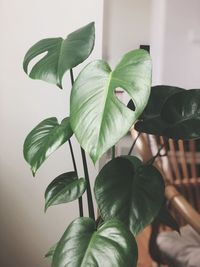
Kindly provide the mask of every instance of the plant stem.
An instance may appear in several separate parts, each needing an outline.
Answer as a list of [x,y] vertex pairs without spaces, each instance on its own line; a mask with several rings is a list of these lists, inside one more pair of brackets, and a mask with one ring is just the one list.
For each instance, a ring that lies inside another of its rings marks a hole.
[[160,146],[156,154],[149,160],[148,160],[146,164],[148,165],[152,165],[157,157],[160,156],[164,156],[167,154],[160,155],[161,150],[163,149],[166,144],[165,143],[161,145]]
[[[87,197],[88,207],[89,217],[90,217],[95,220],[94,208],[93,203],[91,189],[89,175],[88,170],[86,157],[85,152],[83,148],[81,148],[81,152],[83,165],[85,178],[87,183]],[[74,81],[73,69],[70,69],[70,73],[71,83],[73,87]]]
[[[70,138],[68,142],[69,144],[70,150],[73,164],[74,170],[76,174],[76,175],[78,179],[78,173],[75,159],[72,145]],[[78,201],[79,205],[79,213],[80,217],[83,217],[83,206],[82,197],[79,197]]]
[[141,133],[142,132],[138,132],[138,134],[134,141],[133,142],[133,143],[128,153],[129,157],[130,156],[137,141]]
[[[78,173],[76,165],[75,157],[74,156],[72,144],[70,139],[69,141],[69,144],[72,158],[73,166],[74,166],[74,170],[78,178]],[[81,196],[78,200],[79,206],[79,211],[80,217],[83,217],[83,203],[82,198]],[[73,72],[71,68],[70,71],[70,75],[71,83],[73,86],[74,81]]]
[[94,208],[93,203],[91,189],[90,183],[88,170],[86,157],[85,152],[83,148],[81,148],[81,152],[83,165],[85,177],[87,184],[87,197],[88,205],[89,217],[95,220]]
[[116,158],[115,157],[115,144],[112,148],[112,159]]

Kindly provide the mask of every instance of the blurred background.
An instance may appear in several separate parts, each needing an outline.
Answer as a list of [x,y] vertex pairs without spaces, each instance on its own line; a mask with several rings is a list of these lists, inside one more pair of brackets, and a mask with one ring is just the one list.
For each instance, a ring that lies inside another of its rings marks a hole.
[[[69,154],[69,147],[65,145],[53,154],[38,171],[36,178],[32,178],[31,172],[23,157],[22,150],[25,137],[36,124],[46,118],[54,116],[60,119],[68,115],[69,107],[70,84],[68,74],[64,78],[64,90],[59,89],[52,85],[39,81],[32,81],[24,73],[22,67],[23,58],[26,52],[34,43],[43,38],[64,36],[90,22],[95,20],[96,28],[96,43],[94,51],[90,58],[76,69],[75,74],[89,61],[102,57],[109,62],[112,68],[118,62],[123,54],[142,45],[150,45],[151,53],[153,60],[153,85],[162,84],[175,85],[186,88],[200,88],[199,66],[200,58],[200,0],[87,0],[83,1],[77,0],[69,1],[59,0],[55,1],[23,0],[14,1],[8,0],[0,0],[0,27],[1,31],[0,58],[0,118],[1,124],[0,137],[0,267],[45,267],[50,265],[49,261],[43,258],[49,247],[57,241],[69,223],[78,216],[77,203],[73,203],[51,207],[44,215],[44,191],[51,180],[63,172],[72,170],[72,163]],[[80,174],[82,174],[80,151],[77,142],[73,140]],[[98,170],[98,164],[94,167],[89,158],[91,177],[93,181]]]

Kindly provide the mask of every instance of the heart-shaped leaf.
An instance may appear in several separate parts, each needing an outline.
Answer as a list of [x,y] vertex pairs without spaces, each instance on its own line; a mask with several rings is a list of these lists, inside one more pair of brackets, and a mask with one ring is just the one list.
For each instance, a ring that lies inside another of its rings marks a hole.
[[143,229],[149,224],[150,224],[158,213],[164,201],[164,183],[161,175],[157,169],[150,165],[142,165],[142,162],[136,157],[129,156],[127,157],[121,157],[113,159],[103,167],[96,179],[95,186],[95,195],[102,218],[106,221],[112,218],[117,218],[126,224],[134,235],[138,234]]
[[39,79],[50,83],[57,84],[62,89],[62,80],[63,76],[66,71],[75,67],[86,59],[91,53],[94,47],[95,33],[94,23],[91,23],[69,34],[65,40],[62,38],[52,38],[44,39],[38,42],[29,49],[25,56],[23,64],[24,71],[28,74],[28,66],[31,60],[40,55],[46,52],[48,53],[35,64],[29,74],[30,77],[34,79]]
[[[139,119],[139,120],[135,125],[135,129],[140,132],[144,132],[149,134],[162,135],[164,131],[167,126],[165,122],[161,119],[161,111],[166,101],[173,95],[179,92],[185,91],[184,90],[184,89],[176,87],[163,85],[159,85],[159,86],[152,87],[150,96],[147,105]],[[130,101],[128,105],[130,107],[132,106],[132,102]]]
[[132,267],[136,266],[137,258],[137,246],[133,236],[124,226],[123,224],[116,220],[112,220],[107,222],[97,230],[96,229],[95,222],[89,218],[78,218],[70,224],[58,244],[53,257],[52,267],[86,267],[90,266],[95,267]]
[[63,203],[67,203],[77,199],[81,196],[82,196],[85,191],[86,187],[86,182],[84,178],[80,178],[79,180],[75,172],[68,172],[60,175],[51,182],[47,188],[45,192],[45,210],[46,212],[47,208],[53,205],[57,205]]
[[57,243],[53,245],[45,255],[45,258],[47,258],[51,260],[52,260],[54,253],[58,243]]
[[[90,155],[94,163],[111,147],[121,138],[125,135],[140,115],[145,107],[147,103],[150,92],[151,78],[151,61],[148,52],[141,50],[135,50],[126,54],[113,72],[107,63],[101,60],[95,61],[87,65],[79,75],[74,84],[71,92],[70,117],[72,128],[80,144]],[[122,88],[131,96],[136,108],[134,112],[133,112],[122,103],[115,95],[115,89],[119,87]]]
[[194,89],[190,90],[186,90],[182,92],[176,94],[170,97],[165,103],[162,109],[161,118],[168,126],[165,130],[164,133],[165,136],[175,139],[184,139],[182,140],[196,139],[200,138],[200,89]]
[[62,120],[61,124],[59,124],[57,118],[53,117],[44,120],[37,125],[28,135],[24,143],[24,157],[31,167],[33,175],[35,175],[36,171],[49,156],[64,143],[71,137],[73,133],[70,124],[69,117]]

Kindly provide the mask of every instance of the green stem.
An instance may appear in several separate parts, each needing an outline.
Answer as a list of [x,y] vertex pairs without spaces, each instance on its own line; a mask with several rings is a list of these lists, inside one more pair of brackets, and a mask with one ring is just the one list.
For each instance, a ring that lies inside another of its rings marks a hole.
[[[85,178],[87,183],[87,197],[88,207],[89,217],[90,217],[95,220],[94,208],[93,203],[91,189],[89,175],[88,170],[86,157],[85,152],[83,149],[84,148],[81,148],[81,152],[83,165]],[[74,78],[73,71],[74,70],[70,69],[70,73],[71,83],[73,87],[74,82]]]
[[87,195],[88,207],[89,217],[95,220],[94,208],[93,203],[91,189],[89,175],[88,170],[86,157],[85,152],[83,149],[84,148],[81,148],[81,152],[83,165],[85,177],[87,184]]
[[138,139],[141,133],[140,131],[137,136],[133,142],[133,143],[128,153],[128,155],[132,155],[131,154]]
[[112,149],[112,159],[116,158],[115,157],[115,146],[113,146]]
[[162,149],[163,149],[166,144],[165,143],[161,145],[160,146],[156,154],[149,160],[148,160],[146,164],[149,165],[153,165],[153,164],[155,160],[158,156],[165,156],[165,154],[161,155],[160,153]]
[[[78,173],[75,159],[72,145],[70,138],[68,142],[69,144],[70,150],[73,164],[74,170],[76,174],[76,175],[78,179]],[[82,197],[79,197],[78,201],[79,205],[79,213],[80,217],[83,217],[83,206]]]

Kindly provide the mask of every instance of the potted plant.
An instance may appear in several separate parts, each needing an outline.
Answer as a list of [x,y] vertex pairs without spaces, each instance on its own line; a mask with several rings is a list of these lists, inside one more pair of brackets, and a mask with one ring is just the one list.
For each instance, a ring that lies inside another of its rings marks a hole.
[[[69,143],[74,169],[59,175],[48,186],[45,193],[45,211],[51,206],[78,200],[80,217],[75,219],[67,228],[60,240],[51,249],[46,255],[51,259],[53,267],[84,267],[88,266],[107,267],[132,267],[137,265],[137,245],[134,237],[158,216],[164,202],[164,181],[159,171],[152,165],[153,160],[147,164],[143,164],[141,160],[129,154],[115,157],[115,144],[134,126],[140,132],[144,132],[176,138],[199,138],[199,127],[196,123],[199,119],[199,90],[193,90],[188,92],[172,87],[165,87],[163,91],[156,87],[151,89],[151,61],[149,53],[140,49],[131,51],[124,55],[113,71],[104,60],[96,60],[84,67],[74,81],[73,69],[89,57],[93,49],[95,40],[95,32],[94,23],[90,23],[68,35],[66,39],[60,38],[51,38],[42,40],[32,46],[25,55],[23,66],[25,72],[33,79],[38,79],[54,84],[62,89],[62,77],[68,71],[70,75],[72,86],[70,100],[70,114],[60,122],[55,118],[48,118],[39,123],[28,135],[24,143],[24,157],[30,166],[34,176],[39,168],[52,153],[66,142]],[[86,153],[90,155],[94,163],[109,149],[113,151],[112,158],[102,169],[96,177],[94,192],[100,216],[95,215],[86,157]],[[70,139],[74,134],[80,145],[84,169],[84,178],[79,178],[75,157]],[[131,100],[128,107],[118,100],[114,90],[120,87],[129,94]],[[83,214],[82,196],[86,191],[89,217]],[[28,66],[31,60],[45,52],[47,52],[32,68],[28,73]],[[136,139],[132,147],[136,144]]]

